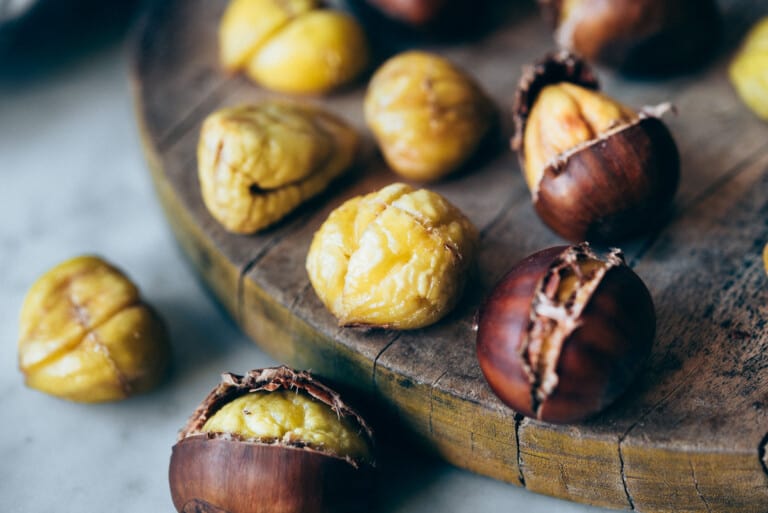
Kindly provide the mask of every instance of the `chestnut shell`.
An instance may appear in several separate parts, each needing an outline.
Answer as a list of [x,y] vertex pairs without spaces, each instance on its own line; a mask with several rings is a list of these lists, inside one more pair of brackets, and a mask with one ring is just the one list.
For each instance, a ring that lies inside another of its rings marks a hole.
[[[571,329],[567,330],[560,351],[555,355],[557,386],[543,401],[536,397],[537,377],[532,375],[526,347],[534,317],[541,314],[534,311],[534,299],[568,254],[580,253],[594,255],[586,245],[573,247],[561,246],[542,250],[517,263],[499,282],[483,304],[478,315],[477,354],[482,371],[492,390],[504,403],[525,416],[555,423],[568,423],[581,420],[599,412],[621,395],[642,367],[651,349],[655,333],[655,312],[650,293],[640,278],[620,260],[615,260],[599,282]],[[611,258],[621,259],[620,253],[614,253]]]
[[281,389],[301,391],[326,404],[342,417],[351,417],[373,444],[372,432],[363,419],[341,401],[337,393],[315,380],[307,373],[281,367],[251,371],[244,377],[227,373],[222,376],[222,383],[215,388],[197,409],[179,435],[179,439],[172,451],[169,470],[170,487],[174,505],[179,513],[285,513],[356,512],[368,510],[372,500],[374,464],[340,457],[298,443],[264,442],[239,439],[235,434],[207,433],[200,431],[206,420],[225,404],[244,394],[260,390],[271,391]]
[[573,10],[570,19],[562,21],[561,16],[563,0],[538,0],[542,13],[547,21],[557,30],[555,37],[561,46],[584,57],[589,61],[598,62],[630,75],[656,75],[680,73],[702,65],[714,52],[719,42],[722,29],[722,19],[716,0],[582,0],[579,8]]
[[[553,231],[573,242],[588,240],[603,242],[617,242],[648,231],[659,225],[667,215],[679,183],[680,161],[676,144],[666,125],[651,110],[642,112],[637,121],[621,126],[565,154],[546,168],[533,199],[535,209],[540,217]],[[528,116],[541,90],[548,85],[563,82],[570,82],[589,89],[598,89],[597,79],[587,63],[566,51],[549,56],[525,70],[515,97],[514,110],[515,132],[511,147],[517,151],[522,167],[525,163],[523,139]]]
[[377,58],[383,60],[399,52],[428,44],[450,42],[461,42],[474,39],[484,34],[496,23],[491,8],[493,0],[342,0],[341,4],[355,15],[365,28]]

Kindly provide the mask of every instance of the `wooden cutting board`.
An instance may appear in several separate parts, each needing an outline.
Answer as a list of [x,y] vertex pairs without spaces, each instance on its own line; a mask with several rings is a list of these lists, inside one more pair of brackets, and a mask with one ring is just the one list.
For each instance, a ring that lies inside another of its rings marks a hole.
[[[133,73],[138,117],[154,183],[178,241],[206,284],[252,339],[275,358],[297,368],[307,368],[383,403],[388,416],[453,464],[543,493],[584,503],[649,512],[768,512],[768,478],[765,453],[768,435],[768,281],[759,256],[768,236],[768,126],[750,113],[737,98],[726,78],[727,61],[747,26],[768,11],[767,2],[731,1],[725,3],[727,25],[725,49],[710,67],[691,75],[656,81],[629,81],[601,69],[604,91],[635,107],[672,100],[680,113],[667,119],[682,153],[682,180],[672,220],[659,232],[624,246],[628,260],[652,290],[658,313],[658,334],[651,361],[632,389],[613,408],[585,423],[561,427],[519,418],[492,395],[476,362],[472,319],[479,302],[505,270],[528,253],[562,242],[537,219],[515,157],[504,145],[465,173],[430,186],[461,208],[483,232],[478,273],[458,310],[437,325],[416,331],[340,329],[310,287],[303,265],[311,237],[332,209],[354,195],[365,193],[397,180],[377,156],[369,135],[364,165],[272,229],[254,236],[229,235],[211,218],[202,204],[196,173],[195,148],[202,119],[216,108],[275,96],[239,77],[225,76],[217,67],[217,24],[227,0],[165,0],[147,14],[134,45]],[[503,2],[500,27],[471,44],[433,48],[473,72],[507,115],[522,66],[552,49],[551,35],[529,2]],[[357,124],[363,134],[362,101],[365,83],[329,97],[313,99]],[[502,128],[507,137],[512,129],[506,119]]]

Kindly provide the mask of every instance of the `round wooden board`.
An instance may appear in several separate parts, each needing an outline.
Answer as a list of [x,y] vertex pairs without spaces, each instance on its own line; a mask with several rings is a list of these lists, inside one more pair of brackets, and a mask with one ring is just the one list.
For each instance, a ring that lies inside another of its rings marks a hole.
[[[768,478],[764,456],[768,424],[768,282],[759,256],[768,236],[768,127],[747,111],[730,88],[726,72],[729,53],[747,25],[768,11],[767,2],[727,1],[726,51],[709,67],[696,74],[659,81],[629,81],[602,70],[604,90],[636,107],[671,100],[680,112],[668,120],[682,153],[683,175],[673,217],[662,231],[624,246],[629,261],[650,286],[658,311],[658,335],[648,368],[619,403],[589,422],[561,427],[518,417],[489,391],[476,362],[471,319],[482,297],[512,263],[538,249],[561,243],[535,216],[516,159],[504,145],[459,175],[431,186],[460,207],[483,230],[479,270],[458,310],[437,325],[416,331],[341,329],[322,306],[308,282],[303,264],[311,237],[330,211],[347,199],[397,180],[377,157],[368,134],[365,165],[274,228],[254,236],[228,235],[208,214],[201,201],[196,173],[195,149],[201,120],[215,108],[273,97],[241,77],[225,76],[217,67],[217,24],[227,0],[166,0],[149,11],[136,38],[133,73],[138,117],[154,182],[177,239],[202,278],[245,331],[272,356],[295,367],[310,369],[385,405],[388,417],[453,464],[546,494],[590,504],[649,512],[768,512]],[[551,49],[550,34],[529,3],[501,2],[500,27],[471,44],[433,48],[473,72],[503,109],[502,133],[509,136],[508,109],[522,66]],[[367,134],[362,117],[363,82],[343,92],[314,100],[345,117]]]

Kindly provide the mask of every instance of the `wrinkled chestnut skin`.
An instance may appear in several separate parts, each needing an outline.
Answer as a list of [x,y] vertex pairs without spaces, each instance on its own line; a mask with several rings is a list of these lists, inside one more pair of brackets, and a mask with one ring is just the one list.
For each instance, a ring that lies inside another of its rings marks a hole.
[[[663,122],[652,114],[642,114],[638,120],[624,125],[608,134],[600,135],[588,144],[565,155],[554,164],[547,167],[533,197],[535,210],[543,221],[554,231],[566,239],[575,242],[586,240],[611,243],[624,240],[655,228],[667,215],[679,183],[680,171],[679,153],[671,133]],[[566,52],[548,56],[525,71],[516,95],[514,108],[515,134],[512,140],[512,148],[517,151],[522,166],[525,167],[524,136],[528,116],[542,89],[549,84],[568,82],[590,89],[598,89],[598,83],[592,71],[584,61]]]
[[315,452],[277,445],[259,445],[198,435],[182,440],[173,449],[169,475],[174,506],[181,513],[282,513],[295,512],[312,513],[353,512],[366,511],[371,495],[371,469],[367,467],[355,468],[344,460]]
[[537,412],[534,408],[533,384],[526,369],[521,349],[531,320],[533,298],[553,262],[569,247],[561,246],[543,250],[520,261],[501,279],[480,309],[478,316],[477,353],[481,369],[494,393],[508,406],[527,417],[554,423],[570,423],[584,419],[604,409],[622,393],[637,374],[650,352],[655,332],[655,313],[650,293],[640,278],[624,264],[607,271],[578,319],[578,327],[565,339],[560,352],[556,355],[558,383],[553,393],[541,403]]
[[718,43],[721,30],[721,17],[716,0],[538,0],[544,16],[556,29],[555,38],[560,46],[593,62],[599,62],[631,75],[654,75],[678,73],[699,66],[711,56]]

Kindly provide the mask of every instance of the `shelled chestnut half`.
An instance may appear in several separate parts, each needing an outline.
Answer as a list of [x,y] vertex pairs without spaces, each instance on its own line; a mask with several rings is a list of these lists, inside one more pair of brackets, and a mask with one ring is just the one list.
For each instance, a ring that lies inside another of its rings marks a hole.
[[231,0],[222,18],[219,31],[220,61],[227,72],[244,71],[252,80],[266,88],[284,93],[301,94],[325,94],[353,80],[365,70],[369,61],[368,43],[364,31],[353,17],[341,11],[325,8],[325,3],[318,0]]
[[721,30],[721,16],[716,0],[539,0],[544,16],[555,28],[555,39],[562,48],[580,55],[590,61],[604,64],[630,74],[655,75],[680,73],[700,65],[712,55],[718,43]]
[[615,242],[654,228],[667,214],[679,182],[679,157],[676,145],[668,129],[659,118],[669,106],[665,105],[636,111],[598,92],[598,82],[588,65],[574,55],[562,52],[550,56],[525,70],[516,94],[514,107],[515,133],[511,145],[518,153],[537,213],[548,226],[561,236],[573,242],[588,240]]
[[224,373],[221,382],[199,406],[180,433],[172,452],[169,475],[173,502],[178,512],[235,513],[277,513],[352,512],[367,511],[370,507],[374,465],[372,432],[360,415],[344,404],[337,393],[315,380],[309,373],[278,367],[250,371],[246,376]]
[[478,312],[477,353],[481,369],[494,393],[507,405],[525,416],[554,423],[567,423],[582,420],[602,410],[622,394],[641,368],[650,351],[655,333],[655,312],[650,294],[643,282],[624,262],[621,252],[615,249],[602,259],[585,244],[575,246],[553,247],[531,255],[514,266],[496,286]]

